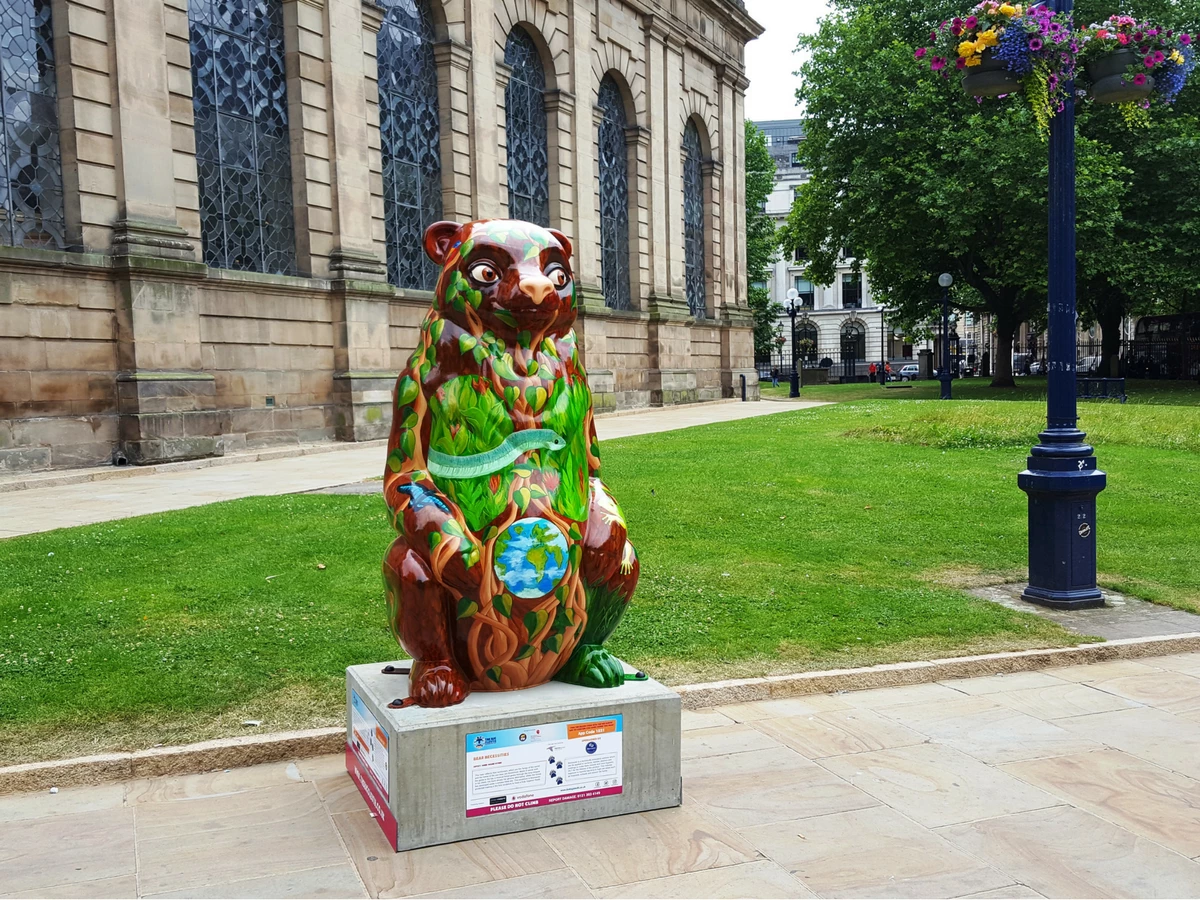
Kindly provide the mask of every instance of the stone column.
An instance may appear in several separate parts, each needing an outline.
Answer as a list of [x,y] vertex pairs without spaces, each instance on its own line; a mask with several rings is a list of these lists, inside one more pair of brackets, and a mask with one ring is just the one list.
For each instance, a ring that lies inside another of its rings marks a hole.
[[325,0],[282,0],[288,121],[291,143],[292,186],[297,268],[301,274],[325,278],[330,272],[330,258],[334,249],[331,144],[329,129],[329,73],[327,63]]
[[630,178],[630,264],[632,309],[646,310],[652,290],[651,193],[651,131],[645,127],[634,125],[626,129],[626,140]]
[[[496,128],[494,135],[497,161],[499,165],[493,167],[499,176],[493,183],[485,173],[489,157],[479,146],[491,130],[485,126],[481,127],[476,142],[477,148],[475,170],[478,174],[479,195],[476,199],[477,216],[481,218],[506,217],[510,214],[508,203],[507,168],[507,124],[505,100],[506,90],[512,76],[512,67],[497,58],[487,96],[494,103]],[[485,110],[488,106],[484,97],[476,95],[477,108]],[[476,80],[477,91],[484,87]],[[493,196],[485,196],[485,190]]]
[[119,452],[138,464],[202,457],[219,453],[218,438],[221,430],[215,409],[215,378],[202,370],[200,312],[196,286],[207,268],[196,261],[196,248],[177,221],[164,3],[160,0],[126,0],[109,7],[108,57],[112,105],[113,155],[117,208],[111,247],[117,296],[118,372],[117,379]]
[[573,157],[574,153],[576,124],[574,95],[567,90],[546,91],[547,132],[548,136],[550,223],[555,227],[577,240],[576,227],[576,192]]
[[724,190],[723,180],[725,167],[719,158],[709,158],[702,162],[703,196],[705,211],[707,245],[705,249],[705,272],[707,313],[709,318],[719,318],[725,303],[725,284],[726,278],[724,250],[725,246],[725,216],[721,207],[727,194]]
[[472,52],[470,47],[453,39],[449,39],[435,44],[434,51],[438,74],[443,197],[443,217],[462,223],[472,219],[474,210],[472,195],[473,172],[472,165],[472,139],[474,132],[471,122],[470,83]]
[[[744,92],[749,83],[743,74],[724,66],[720,73],[722,125],[730,130],[721,142],[727,163],[720,174],[723,187],[722,257],[726,276],[723,280],[724,293],[716,314],[722,325],[721,372],[723,393],[727,397],[740,397],[742,375],[746,379],[747,399],[759,400],[759,383],[754,361],[753,315],[746,302],[748,286],[746,255],[745,161]],[[785,283],[787,268],[785,262],[781,267]]]
[[599,191],[600,173],[597,145],[599,131],[603,118],[603,111],[593,104],[589,119],[590,133],[584,133],[577,142],[581,182],[578,201],[578,223],[574,239],[574,269],[581,311],[587,315],[603,315],[607,313],[604,296],[601,238],[601,217]]

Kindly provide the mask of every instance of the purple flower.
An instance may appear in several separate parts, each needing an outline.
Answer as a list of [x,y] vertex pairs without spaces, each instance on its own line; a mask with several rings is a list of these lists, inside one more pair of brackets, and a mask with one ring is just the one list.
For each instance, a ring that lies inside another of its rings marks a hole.
[[1139,73],[1134,76],[1133,83],[1139,86],[1145,85],[1147,80],[1147,76],[1143,73]]
[[1160,65],[1165,59],[1165,54],[1161,51],[1157,51],[1153,54],[1155,63]]
[[965,27],[969,29],[974,28],[978,25],[978,19],[975,15],[971,15],[967,17],[964,23]]
[[956,61],[956,69],[966,69],[966,62],[965,58],[959,57]]
[[919,60],[925,57],[927,53],[927,48],[921,47],[916,49],[915,54],[915,58]]
[[934,57],[931,62],[931,71],[937,71],[942,70],[946,64],[946,60],[940,57]]
[[1035,37],[1029,41],[1028,47],[1032,51],[1037,51],[1041,49],[1043,45],[1041,39]]
[[1153,68],[1156,64],[1154,59],[1152,55],[1148,55],[1143,59],[1144,65],[1148,68]]
[[960,36],[962,33],[962,28],[958,25],[954,25],[951,29],[951,33],[955,36]]
[[953,25],[961,28],[964,23],[962,19],[956,16],[952,21]]
[[935,32],[931,32],[930,37],[931,42],[932,42],[936,41],[938,36],[936,30]]
[[1186,33],[1182,33],[1179,37],[1180,42],[1185,46],[1190,45],[1192,39],[1190,35]]

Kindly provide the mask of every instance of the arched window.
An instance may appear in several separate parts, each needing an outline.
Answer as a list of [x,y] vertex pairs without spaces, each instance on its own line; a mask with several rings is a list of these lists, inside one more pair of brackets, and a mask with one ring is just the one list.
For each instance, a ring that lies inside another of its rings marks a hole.
[[703,196],[702,151],[699,133],[693,120],[687,120],[683,137],[684,232],[685,244],[685,277],[686,299],[692,315],[699,319],[705,317],[707,305],[705,270],[705,214]]
[[841,331],[841,353],[844,362],[849,359],[858,360],[864,359],[866,355],[866,335],[864,326],[860,322],[851,321],[844,324]]
[[598,105],[602,115],[598,136],[602,273],[602,284],[606,306],[616,309],[629,309],[631,305],[629,254],[629,202],[628,159],[625,134],[626,124],[624,101],[618,86],[612,76],[605,76],[599,88]]
[[442,217],[440,138],[437,73],[433,54],[434,32],[427,0],[383,0],[386,12],[377,43],[379,101],[388,274],[390,283],[405,288],[434,289],[439,268],[428,260],[421,246],[425,228]]
[[199,186],[201,225],[205,262],[215,267],[280,274],[294,273],[296,266],[290,150],[285,82],[282,3],[257,0],[190,0],[189,11],[195,139]]
[[549,187],[547,125],[544,94],[545,90],[545,75],[540,55],[532,37],[522,27],[516,27],[508,35],[505,51],[505,61],[513,70],[505,92],[509,218],[529,221],[545,227],[549,226]]
[[815,362],[817,358],[819,335],[817,327],[810,321],[806,321],[797,324],[797,343],[796,352],[797,358],[807,362]]
[[3,0],[0,4],[0,156],[7,176],[0,181],[0,243],[18,247],[59,248],[65,246],[61,159],[59,146],[50,0]]

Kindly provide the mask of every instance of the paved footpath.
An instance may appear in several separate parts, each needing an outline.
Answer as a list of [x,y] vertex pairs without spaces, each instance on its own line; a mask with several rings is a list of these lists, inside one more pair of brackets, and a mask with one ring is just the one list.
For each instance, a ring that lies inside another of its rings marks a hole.
[[401,853],[392,852],[336,756],[195,775],[0,797],[0,891],[4,897],[766,897],[1200,897],[1200,653],[873,690],[742,704],[684,713],[684,804],[681,808],[600,820]]
[[[358,447],[291,457],[197,468],[172,466],[147,474],[0,493],[0,538],[171,510],[244,497],[302,492],[362,481],[382,475],[385,453],[383,442],[371,442]],[[622,415],[599,416],[597,428],[601,441],[759,416],[824,405],[813,401],[763,402],[710,403],[658,409]],[[112,466],[94,471],[99,475],[113,474]]]

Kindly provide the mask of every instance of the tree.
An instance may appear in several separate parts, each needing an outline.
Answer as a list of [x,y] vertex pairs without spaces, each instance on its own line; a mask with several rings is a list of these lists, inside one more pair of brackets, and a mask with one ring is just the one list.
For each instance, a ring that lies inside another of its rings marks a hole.
[[[1128,189],[1121,205],[1121,217],[1105,255],[1108,260],[1104,270],[1080,279],[1079,310],[1083,323],[1099,323],[1102,334],[1102,373],[1119,375],[1120,324],[1126,316],[1187,311],[1200,305],[1200,168],[1194,161],[1200,157],[1200,85],[1191,84],[1171,110],[1156,110],[1148,127],[1139,129],[1124,128],[1115,108],[1087,105],[1080,107],[1080,133],[1104,142],[1119,156],[1123,167],[1129,171]],[[1200,3],[1195,0],[1139,0],[1127,13],[1171,29],[1195,32],[1200,29]],[[1080,0],[1075,21],[1083,23],[1098,21],[1117,11],[1108,0]]]
[[[800,189],[783,236],[786,248],[807,247],[811,279],[831,283],[840,247],[852,243],[863,257],[878,298],[893,310],[889,318],[913,329],[934,314],[940,302],[937,274],[948,271],[955,277],[954,302],[959,309],[992,314],[998,347],[993,386],[1012,386],[1012,344],[1018,326],[1046,310],[1047,228],[1047,149],[1026,106],[1016,101],[980,104],[962,94],[957,77],[938,78],[912,53],[928,40],[931,28],[960,10],[961,4],[929,0],[917,6],[876,5],[869,0],[835,0],[833,12],[799,45],[808,52],[798,96],[805,108],[805,139],[799,153],[811,179]],[[1107,272],[1130,176],[1119,153],[1100,140],[1083,135],[1077,143],[1078,237],[1081,282]]]
[[772,351],[775,324],[780,311],[779,304],[772,302],[768,289],[757,285],[775,260],[779,245],[776,226],[765,210],[766,201],[774,189],[775,177],[775,165],[768,149],[765,135],[751,121],[745,120],[746,169],[746,209],[748,304],[754,313],[754,341],[756,358],[769,358]]

